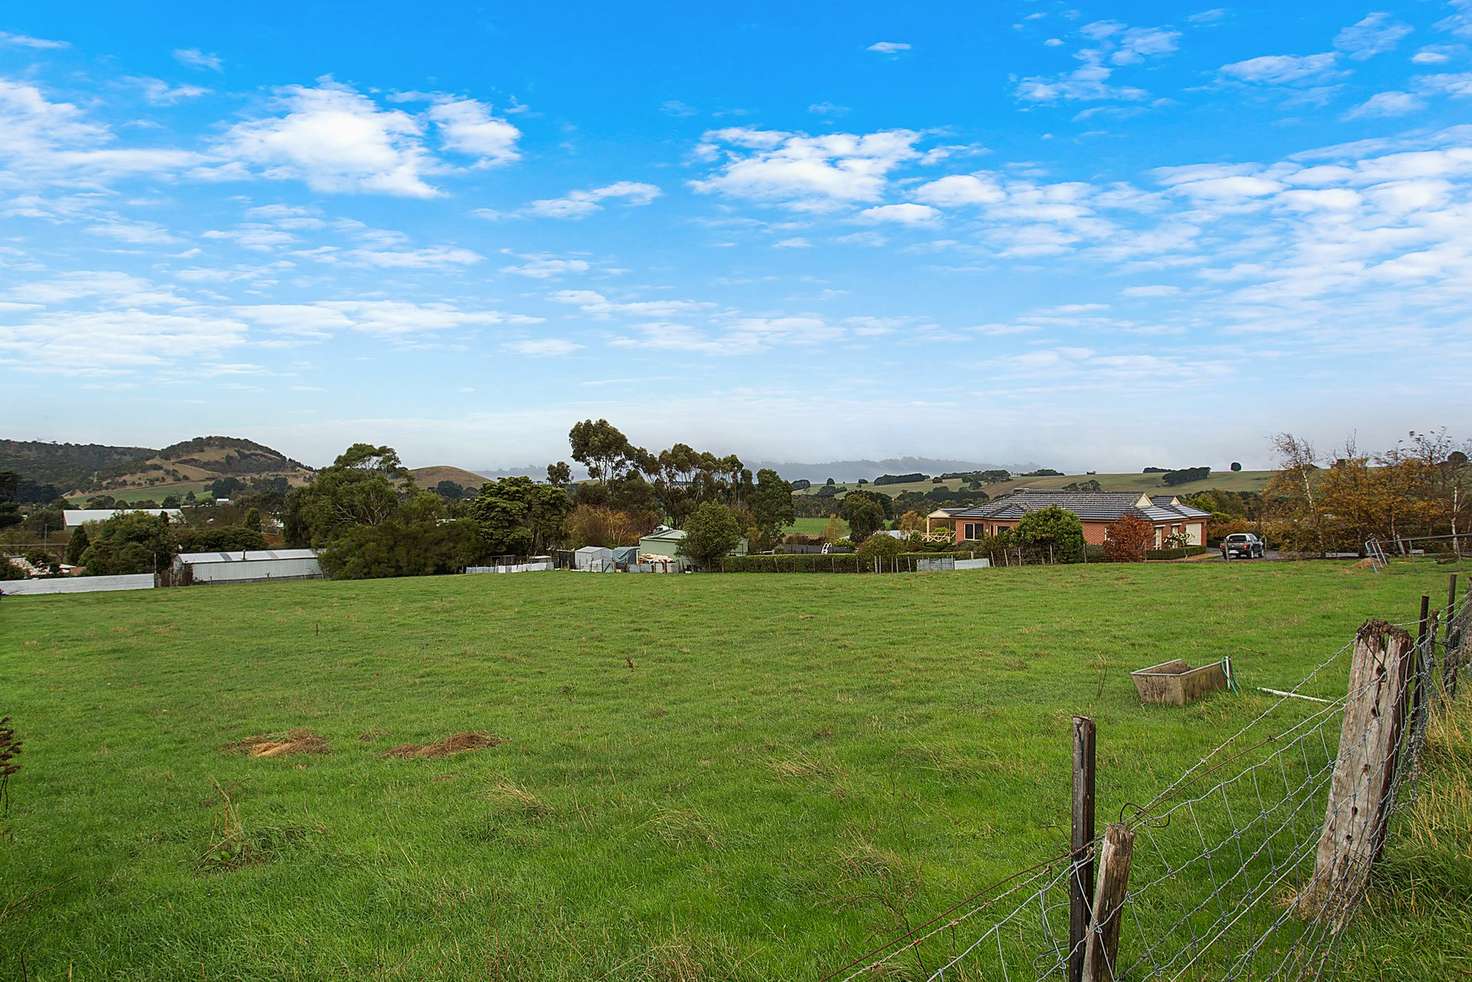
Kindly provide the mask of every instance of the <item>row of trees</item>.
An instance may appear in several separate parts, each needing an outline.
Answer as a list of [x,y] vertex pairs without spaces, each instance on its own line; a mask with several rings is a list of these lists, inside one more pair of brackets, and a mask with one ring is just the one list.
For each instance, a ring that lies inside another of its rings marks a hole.
[[336,578],[446,573],[500,556],[537,554],[563,547],[628,545],[661,523],[686,529],[688,555],[700,562],[714,549],[722,556],[746,536],[760,548],[777,541],[793,519],[791,486],[769,469],[752,474],[736,456],[720,457],[680,444],[656,453],[634,446],[616,427],[602,419],[579,422],[569,434],[573,459],[585,467],[591,479],[574,483],[569,463],[550,464],[545,484],[517,476],[488,481],[472,495],[461,488],[418,489],[392,447],[354,444],[306,485],[286,494],[283,521],[287,544],[319,549],[325,569]]
[[1290,549],[1313,552],[1358,551],[1371,536],[1390,542],[1403,538],[1462,535],[1472,529],[1472,468],[1468,461],[1472,443],[1454,438],[1444,428],[1433,432],[1412,432],[1387,450],[1372,452],[1361,449],[1351,437],[1334,454],[1321,454],[1309,440],[1285,432],[1274,439],[1280,469],[1263,493],[1263,522],[1269,540]]

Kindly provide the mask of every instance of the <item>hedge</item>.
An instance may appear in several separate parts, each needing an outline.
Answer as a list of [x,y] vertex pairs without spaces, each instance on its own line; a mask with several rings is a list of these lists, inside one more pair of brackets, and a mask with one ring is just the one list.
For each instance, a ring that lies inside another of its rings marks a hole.
[[1190,546],[1147,550],[1146,555],[1147,560],[1175,560],[1206,553],[1208,550],[1206,546],[1200,545],[1192,545]]

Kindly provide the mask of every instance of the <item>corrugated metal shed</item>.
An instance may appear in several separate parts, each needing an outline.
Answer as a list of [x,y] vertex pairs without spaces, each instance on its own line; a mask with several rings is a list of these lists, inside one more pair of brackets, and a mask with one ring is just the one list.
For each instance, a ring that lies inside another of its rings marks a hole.
[[175,558],[175,569],[182,570],[187,567],[194,583],[233,582],[280,579],[320,578],[324,575],[315,549],[282,549],[278,550],[254,550],[219,552],[182,553]]
[[575,551],[575,568],[581,570],[587,570],[600,572],[612,570],[614,566],[613,551],[605,547],[591,546],[585,546]]

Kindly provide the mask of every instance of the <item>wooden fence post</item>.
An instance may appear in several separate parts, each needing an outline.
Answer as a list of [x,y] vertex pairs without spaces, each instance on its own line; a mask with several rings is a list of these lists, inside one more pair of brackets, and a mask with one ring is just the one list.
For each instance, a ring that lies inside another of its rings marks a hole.
[[1396,764],[1405,693],[1413,641],[1404,629],[1373,619],[1359,628],[1353,652],[1348,693],[1323,828],[1316,847],[1314,875],[1304,894],[1304,909],[1311,917],[1331,922],[1336,931],[1367,885],[1371,868],[1383,838],[1383,825]]
[[1098,879],[1092,903],[1092,918],[1086,942],[1083,975],[1084,982],[1112,982],[1115,977],[1123,907],[1126,898],[1132,855],[1134,833],[1124,824],[1111,824],[1106,831],[1099,859]]
[[1089,718],[1074,715],[1072,732],[1073,776],[1071,843],[1072,871],[1069,884],[1070,910],[1068,979],[1072,982],[1082,982],[1084,968],[1084,943],[1090,923],[1090,907],[1095,885],[1095,858],[1092,852],[1095,824],[1095,722]]
[[1441,678],[1441,690],[1443,698],[1449,699],[1455,697],[1457,672],[1460,653],[1461,632],[1456,620],[1457,608],[1457,596],[1456,592],[1458,576],[1455,572],[1449,575],[1444,648]]

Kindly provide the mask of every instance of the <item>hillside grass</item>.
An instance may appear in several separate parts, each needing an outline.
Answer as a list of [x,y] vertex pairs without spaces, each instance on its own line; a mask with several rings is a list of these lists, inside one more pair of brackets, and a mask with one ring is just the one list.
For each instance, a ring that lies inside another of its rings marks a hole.
[[[1077,482],[1098,481],[1104,491],[1148,491],[1154,494],[1189,494],[1207,490],[1262,491],[1276,472],[1268,470],[1244,472],[1223,471],[1210,474],[1206,479],[1172,486],[1163,485],[1160,474],[1125,473],[1121,474],[1082,474],[1041,477],[1020,477],[1013,480],[984,486],[983,490],[992,497],[1020,488],[1039,490],[1060,489]],[[939,487],[955,491],[964,485],[960,479],[952,478],[938,483],[931,480],[884,485],[866,484],[863,489],[895,496],[908,491],[924,493]],[[836,484],[840,493],[859,488],[857,483]],[[815,485],[798,494],[815,494],[822,486]]]
[[[200,587],[126,594],[9,598],[0,604],[0,713],[10,714],[26,748],[11,787],[13,841],[0,844],[0,974],[30,977],[697,979],[812,978],[1001,876],[1058,853],[1068,838],[1070,714],[1087,713],[1099,721],[1099,820],[1150,797],[1269,702],[1253,686],[1291,687],[1371,616],[1409,620],[1422,591],[1444,597],[1446,566],[1401,563],[1382,575],[1336,563],[1201,563],[1032,568],[905,576],[644,576],[561,573]],[[1456,811],[1435,794],[1421,799],[1438,812],[1415,837],[1394,837],[1387,855],[1388,883],[1344,946],[1360,977],[1441,977],[1466,963],[1467,906],[1436,899],[1468,895],[1472,863]],[[1177,710],[1140,707],[1126,672],[1173,656],[1203,664],[1231,654],[1245,690]],[[400,759],[385,752],[466,732],[494,735],[505,743],[441,759]],[[325,741],[326,752],[254,759],[232,745],[254,735],[287,737],[300,728]],[[1468,756],[1449,749],[1432,760],[1446,796],[1466,795]],[[1307,685],[1313,696],[1342,693],[1342,667]],[[924,977],[911,963],[892,978]]]
[[[816,536],[824,533],[830,519],[825,517],[798,517],[784,529],[784,533],[793,533]],[[848,526],[845,520],[839,517],[838,521],[844,535],[848,535]]]

